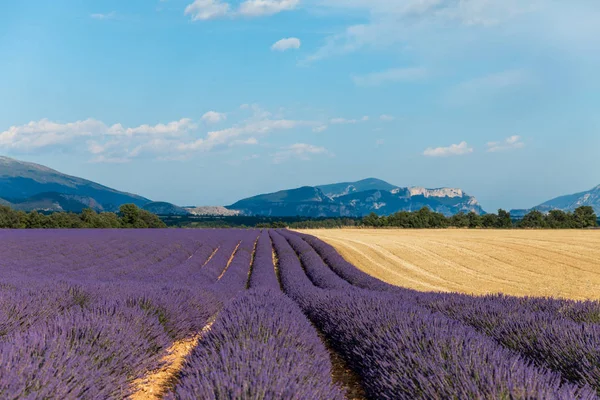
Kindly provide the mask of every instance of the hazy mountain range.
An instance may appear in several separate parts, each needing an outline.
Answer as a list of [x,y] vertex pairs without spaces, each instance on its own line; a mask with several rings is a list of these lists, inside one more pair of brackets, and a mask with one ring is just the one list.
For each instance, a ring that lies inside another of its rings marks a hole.
[[[64,174],[44,166],[0,156],[0,205],[7,205],[19,210],[62,211],[80,212],[83,208],[91,208],[97,211],[116,211],[121,204],[132,203],[156,214],[183,215],[241,215],[327,217],[359,217],[373,212],[379,215],[387,215],[400,211],[413,211],[426,207],[446,215],[452,215],[461,212],[485,213],[476,198],[457,188],[443,188],[429,189],[421,187],[400,187],[375,178],[317,186],[308,186],[259,195],[241,200],[229,206],[197,207],[180,207],[171,203],[156,201],[137,195],[113,189],[88,180]],[[545,212],[555,208],[570,211],[582,205],[590,205],[600,215],[600,185],[589,191],[556,198],[533,208]],[[512,210],[513,215],[517,216],[529,210]]]

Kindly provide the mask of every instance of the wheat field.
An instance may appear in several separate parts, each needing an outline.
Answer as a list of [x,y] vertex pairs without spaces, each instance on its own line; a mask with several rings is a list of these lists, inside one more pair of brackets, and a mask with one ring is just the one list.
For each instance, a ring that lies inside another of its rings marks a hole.
[[422,291],[460,292],[470,294],[502,293],[520,296],[542,296],[578,299],[600,299],[600,230],[473,230],[451,229],[446,230],[354,229],[334,230],[302,230],[333,245],[347,260],[366,272],[389,283]]

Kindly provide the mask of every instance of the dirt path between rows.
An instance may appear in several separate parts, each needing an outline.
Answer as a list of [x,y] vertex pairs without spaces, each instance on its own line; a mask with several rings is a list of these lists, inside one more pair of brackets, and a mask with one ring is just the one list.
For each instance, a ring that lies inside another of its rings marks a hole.
[[164,366],[157,370],[149,372],[146,376],[133,382],[134,392],[129,398],[129,400],[157,400],[162,398],[173,386],[177,379],[177,376],[182,369],[186,359],[197,345],[201,339],[211,328],[216,318],[212,318],[199,334],[189,338],[177,341],[167,350],[167,354],[163,359]]

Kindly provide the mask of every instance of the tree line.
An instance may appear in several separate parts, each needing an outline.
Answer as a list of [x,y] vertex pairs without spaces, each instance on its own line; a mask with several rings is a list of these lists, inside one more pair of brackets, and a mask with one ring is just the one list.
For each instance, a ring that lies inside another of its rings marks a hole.
[[108,212],[104,212],[98,213],[91,209],[84,209],[81,213],[63,212],[55,212],[48,214],[41,213],[36,211],[27,212],[14,210],[6,206],[0,206],[0,228],[9,229],[61,229],[68,228],[72,229],[83,228],[113,229],[128,228],[165,228],[168,226],[157,216],[132,204],[126,204],[121,206],[118,213]]
[[[473,212],[469,213],[459,213],[450,217],[433,211],[426,207],[414,212],[402,211],[386,216],[382,216],[372,213],[360,219],[342,218],[300,221],[291,223],[286,226],[293,229],[334,228],[353,227],[378,228],[404,228],[408,229],[445,228],[470,228],[505,229],[520,228],[525,229],[529,228],[546,229],[578,229],[589,228],[598,226],[598,219],[592,207],[584,206],[578,208],[572,213],[559,210],[553,210],[546,214],[536,210],[531,211],[520,219],[513,219],[509,212],[501,209],[496,213],[480,215]],[[271,227],[280,227],[270,223]]]
[[553,210],[546,214],[536,210],[531,211],[518,220],[512,219],[510,213],[501,209],[496,213],[480,215],[473,212],[469,213],[459,213],[450,217],[431,211],[427,206],[415,212],[402,211],[388,216],[378,216],[373,213],[361,219],[361,225],[367,227],[432,228],[446,228],[450,227],[463,228],[475,228],[506,229],[515,228],[580,229],[598,226],[598,219],[592,207],[583,206],[578,208],[573,212],[566,212],[559,210]]
[[515,228],[560,229],[581,229],[599,226],[597,217],[592,207],[587,206],[579,207],[573,212],[566,212],[559,210],[553,210],[546,214],[536,210],[531,211],[519,220],[513,219],[509,212],[501,209],[494,214],[459,213],[450,217],[433,211],[426,207],[414,212],[402,211],[386,216],[379,216],[373,213],[361,218],[342,217],[338,218],[313,218],[291,217],[285,218],[263,217],[220,217],[189,220],[167,216],[162,219],[155,215],[132,204],[121,205],[118,213],[108,212],[98,213],[88,208],[79,213],[57,212],[46,214],[35,211],[27,212],[14,210],[6,206],[0,206],[0,228],[21,229],[102,228],[157,228],[176,227],[199,228],[280,228],[303,229],[355,227],[376,228],[404,228],[408,229],[447,228],[451,227],[466,228],[508,229]]

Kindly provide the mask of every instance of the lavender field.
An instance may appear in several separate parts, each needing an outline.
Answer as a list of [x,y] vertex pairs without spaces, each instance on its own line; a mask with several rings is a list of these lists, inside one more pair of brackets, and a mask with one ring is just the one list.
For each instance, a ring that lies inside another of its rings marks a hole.
[[457,294],[419,292],[393,286],[369,276],[343,259],[331,246],[311,236],[285,230],[122,230],[0,231],[0,399],[120,399],[125,398],[222,399],[596,399],[600,393],[600,302],[497,296],[474,297]]

